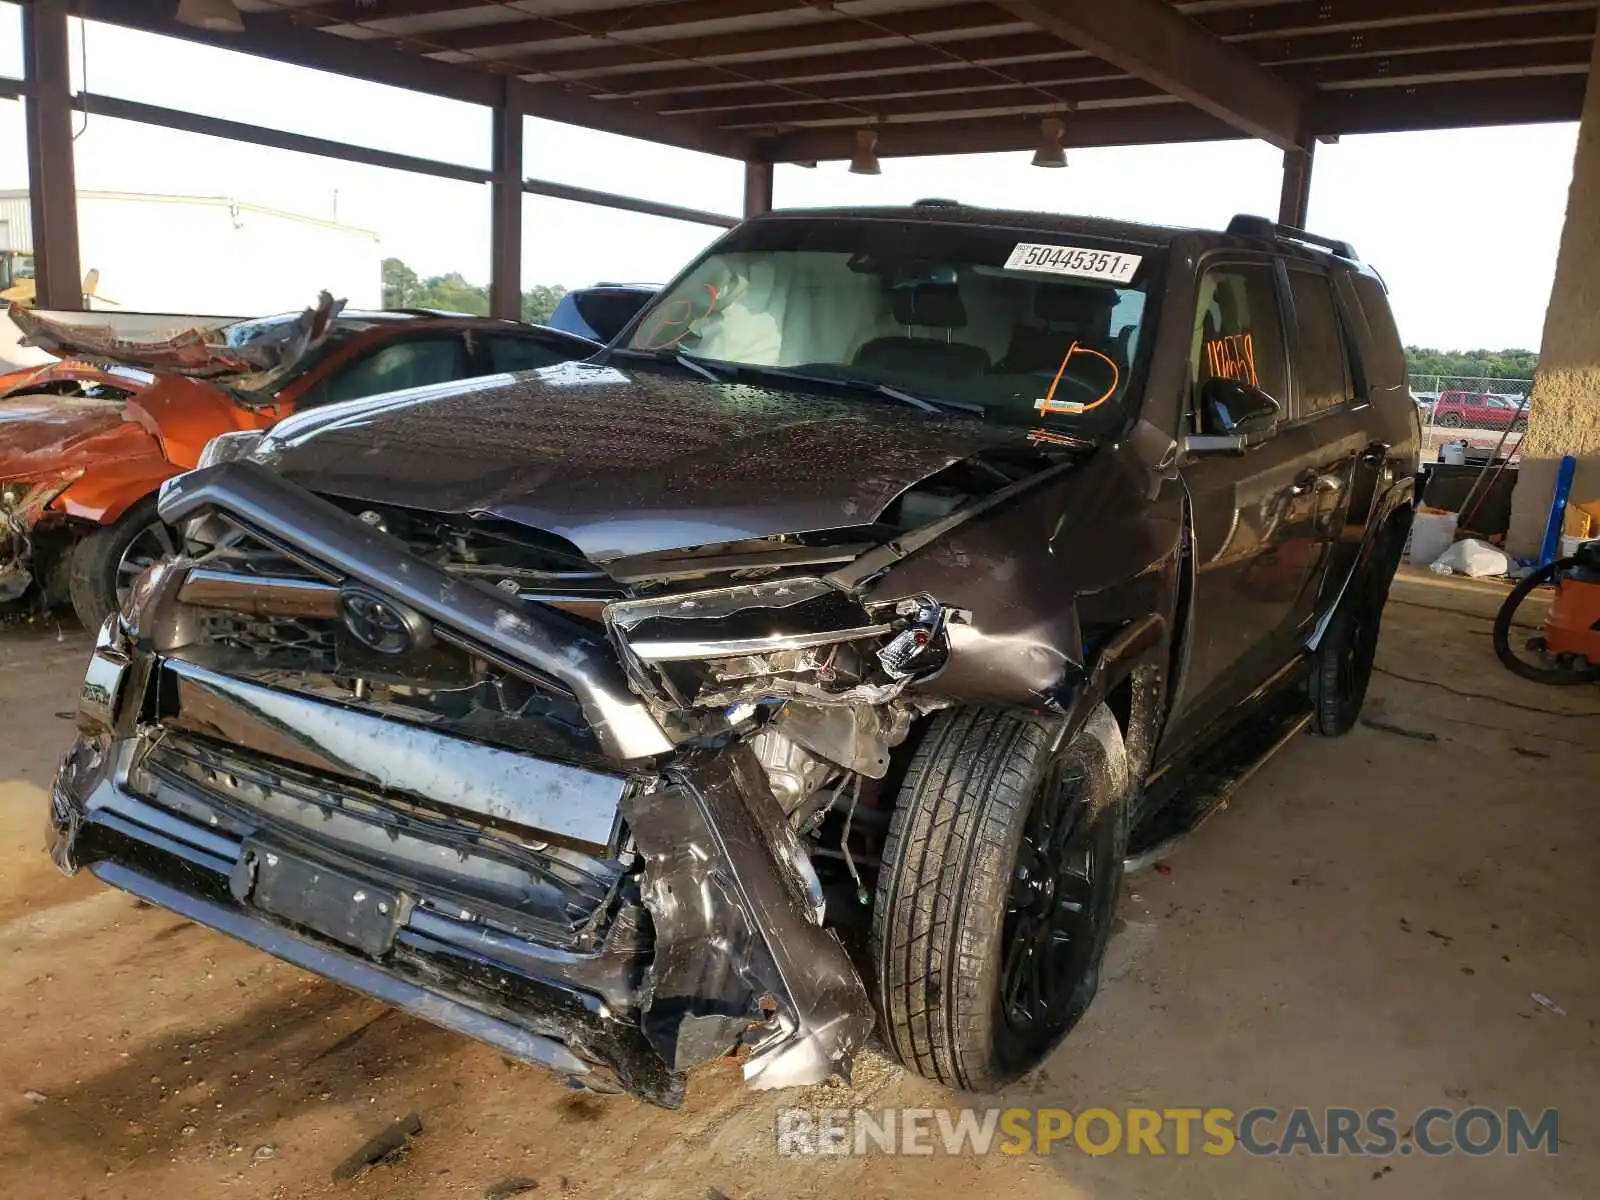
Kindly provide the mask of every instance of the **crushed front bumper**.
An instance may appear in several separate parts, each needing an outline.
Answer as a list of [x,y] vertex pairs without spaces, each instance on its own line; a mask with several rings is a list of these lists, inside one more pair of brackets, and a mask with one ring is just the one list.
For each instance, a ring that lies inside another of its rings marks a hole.
[[[786,824],[757,764],[737,751],[683,757],[652,779],[580,778],[582,769],[519,755],[529,792],[547,798],[528,811],[487,815],[560,824],[571,836],[594,837],[581,813],[561,809],[561,798],[588,795],[603,812],[608,787],[618,815],[614,846],[626,842],[635,865],[613,882],[611,927],[597,944],[563,947],[465,907],[427,871],[430,846],[421,827],[388,828],[394,859],[379,863],[333,836],[356,819],[341,808],[337,789],[377,763],[418,757],[417,737],[443,738],[406,723],[360,714],[364,760],[337,736],[350,710],[294,693],[226,680],[136,647],[114,615],[100,635],[80,696],[79,735],[51,789],[51,852],[64,872],[87,868],[102,881],[595,1091],[626,1091],[666,1107],[682,1101],[685,1071],[699,1062],[744,1047],[746,1079],[756,1088],[808,1084],[845,1070],[872,1027],[870,1001],[839,941],[810,907]],[[293,817],[300,800],[227,776],[235,790],[226,794],[148,766],[165,740],[206,735],[219,754],[243,743],[256,763],[281,764],[287,778],[318,779],[331,799],[316,821]],[[458,810],[477,801],[509,752],[458,739],[452,741],[452,767],[430,783],[438,793],[467,778],[475,785],[446,797]]]

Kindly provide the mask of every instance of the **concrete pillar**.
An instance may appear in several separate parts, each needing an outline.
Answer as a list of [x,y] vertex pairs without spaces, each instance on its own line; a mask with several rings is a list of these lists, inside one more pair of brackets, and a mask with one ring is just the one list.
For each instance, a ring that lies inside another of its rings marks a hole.
[[491,261],[490,316],[519,320],[521,313],[521,272],[523,229],[523,140],[524,118],[521,106],[516,103],[519,81],[507,78],[504,96],[493,111],[492,132],[493,144],[491,194]]
[[1578,470],[1571,498],[1577,501],[1600,500],[1600,41],[1597,37],[1580,128],[1564,226],[1529,410],[1529,430],[1525,439],[1507,543],[1509,552],[1529,558],[1537,553],[1554,488],[1555,474],[1561,455],[1578,457]]

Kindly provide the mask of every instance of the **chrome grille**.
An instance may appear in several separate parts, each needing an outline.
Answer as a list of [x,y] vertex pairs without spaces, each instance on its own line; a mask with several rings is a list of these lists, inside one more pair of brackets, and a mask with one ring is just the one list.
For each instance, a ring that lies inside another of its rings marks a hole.
[[212,610],[201,617],[202,637],[214,646],[243,653],[264,666],[289,659],[304,669],[317,673],[333,671],[337,664],[336,628],[334,622],[324,620],[255,618]]

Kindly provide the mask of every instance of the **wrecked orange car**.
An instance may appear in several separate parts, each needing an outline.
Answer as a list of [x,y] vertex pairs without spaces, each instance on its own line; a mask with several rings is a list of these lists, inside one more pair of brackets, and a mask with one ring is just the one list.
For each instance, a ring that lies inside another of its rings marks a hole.
[[86,627],[95,628],[121,600],[138,571],[174,549],[173,532],[156,516],[156,494],[163,481],[196,466],[207,443],[221,433],[267,428],[292,412],[363,396],[478,376],[520,371],[589,356],[599,344],[558,330],[465,315],[424,312],[344,312],[327,294],[307,311],[190,330],[158,342],[123,341],[109,328],[66,324],[13,308],[12,316],[30,343],[61,357],[57,363],[0,376],[0,605],[30,605],[40,610],[69,602]]

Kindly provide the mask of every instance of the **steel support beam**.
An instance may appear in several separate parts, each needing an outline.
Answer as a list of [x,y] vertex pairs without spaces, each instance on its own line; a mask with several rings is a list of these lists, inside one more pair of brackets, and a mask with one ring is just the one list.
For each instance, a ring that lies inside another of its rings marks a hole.
[[501,103],[493,109],[493,177],[491,181],[491,259],[490,316],[507,319],[521,319],[521,287],[524,118],[515,94],[520,85],[515,79],[507,79]]
[[1316,142],[1308,139],[1303,146],[1284,152],[1282,185],[1278,219],[1279,224],[1301,229],[1305,228],[1308,209]]
[[93,93],[80,93],[75,100],[87,112],[104,117],[132,121],[191,133],[437,177],[475,183],[489,182],[493,173],[482,168],[442,162],[338,141],[299,134]]
[[[1064,142],[1068,149],[1229,139],[1245,136],[1224,122],[1184,104],[1167,104],[1077,112],[1067,120]],[[1005,116],[912,123],[879,125],[876,150],[880,158],[1032,150],[1039,144],[1038,116]],[[848,158],[855,149],[854,129],[840,126],[811,128],[781,134],[763,143],[763,157],[775,162],[810,162]]]
[[67,3],[62,0],[34,0],[23,6],[22,29],[26,85],[25,116],[33,253],[35,258],[36,308],[78,310],[84,306],[78,236]]
[[738,218],[717,213],[544,180],[529,178],[522,182],[523,191],[533,194],[688,222],[731,228],[739,223]]
[[768,161],[746,161],[744,177],[743,216],[747,219],[770,211],[773,207],[774,165]]
[[1242,132],[1287,150],[1299,145],[1305,95],[1263,67],[1242,50],[1223,41],[1161,0],[994,0],[997,7],[1103,59],[1222,120]]

